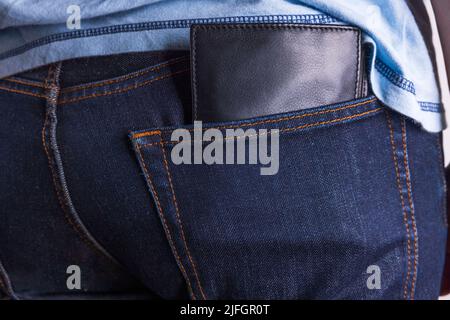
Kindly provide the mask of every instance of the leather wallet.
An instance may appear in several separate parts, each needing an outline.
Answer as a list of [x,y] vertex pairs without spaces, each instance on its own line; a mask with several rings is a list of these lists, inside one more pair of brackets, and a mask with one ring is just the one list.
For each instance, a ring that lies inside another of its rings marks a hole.
[[359,29],[347,26],[333,25],[267,24],[202,24],[191,26],[191,65],[193,100],[193,119],[212,122],[244,119],[293,111],[346,101],[361,97],[363,93],[363,62],[361,46],[361,34]]

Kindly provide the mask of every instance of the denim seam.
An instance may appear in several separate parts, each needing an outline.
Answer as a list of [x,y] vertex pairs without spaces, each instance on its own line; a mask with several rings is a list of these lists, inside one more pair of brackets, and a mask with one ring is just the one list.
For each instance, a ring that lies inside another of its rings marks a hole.
[[[290,132],[308,128],[315,127],[319,127],[324,125],[331,124],[340,123],[345,121],[348,120],[356,119],[364,116],[377,113],[383,109],[381,107],[370,110],[361,113],[353,114],[354,115],[339,118],[330,120],[307,124],[306,124],[299,126],[288,128],[280,129],[279,132],[281,133],[286,132]],[[246,135],[240,137],[250,137],[253,135],[249,135],[245,136]],[[258,134],[255,136],[259,136],[264,134]],[[271,133],[266,133],[269,134]]]
[[192,58],[191,62],[192,76],[192,85],[193,91],[192,95],[194,115],[194,120],[197,120],[197,66],[196,59],[197,61],[196,45],[197,29],[193,27],[192,32],[192,39],[191,43],[192,47]]
[[[416,96],[416,91],[414,83],[412,81],[405,78],[397,73],[389,67],[382,61],[377,58],[375,62],[375,69],[379,71],[381,75],[382,75],[386,78],[392,83],[403,90],[411,93]],[[443,107],[441,103],[430,102],[426,101],[418,101],[421,110],[426,112],[441,113],[443,112]]]
[[[354,114],[350,116],[343,117],[330,120],[312,123],[306,124],[299,126],[281,129],[279,129],[279,133],[291,132],[309,128],[320,127],[329,124],[336,124],[345,122],[349,120],[361,118],[368,115],[378,113],[384,109],[380,107],[371,110],[360,113]],[[230,137],[226,137],[223,139],[224,141],[232,139],[236,139],[237,140],[243,138],[247,138],[259,136],[265,136],[265,135],[269,136],[272,132],[265,132],[265,133],[237,136]],[[161,142],[155,142],[147,144],[143,144],[140,146],[145,147],[159,144],[170,145],[174,145],[178,142],[170,141],[166,141],[162,140]],[[138,139],[139,137],[132,136],[133,139]],[[197,140],[192,140],[193,143]],[[204,142],[210,142],[208,141],[201,141]]]
[[43,99],[44,99],[47,97],[43,94],[39,94],[23,90],[11,88],[3,87],[5,86],[0,86],[0,90],[4,90],[10,92],[27,95]]
[[182,240],[189,260],[193,271],[201,294],[203,299],[205,300],[207,299],[200,281],[196,266],[194,262],[187,243],[186,237],[184,231],[179,208],[176,198],[173,184],[172,179],[169,168],[165,150],[164,151],[164,146],[161,142],[160,145],[163,157],[163,161],[167,176],[169,184],[170,189],[172,194],[172,198],[175,209],[176,216],[176,220],[179,226],[180,231]]
[[94,83],[75,86],[66,88],[61,90],[61,93],[64,93],[80,91],[87,89],[105,86],[108,85],[123,82],[127,80],[133,79],[147,74],[153,71],[157,71],[165,67],[180,63],[188,60],[188,57],[177,58],[173,59],[161,64],[135,72],[110,80],[106,80]]
[[7,295],[9,295],[5,292],[7,292],[6,287],[3,282],[2,280],[2,276],[0,276],[0,289]]
[[[367,105],[373,102],[377,101],[377,98],[372,99],[361,102],[356,103],[341,107],[314,112],[297,115],[285,117],[277,119],[272,119],[253,122],[248,122],[238,125],[221,126],[208,128],[203,128],[203,130],[211,129],[230,129],[239,128],[264,124],[276,123],[299,119],[307,117],[331,113],[335,112],[354,108]],[[186,129],[189,131],[194,131],[194,129]],[[171,131],[169,129],[164,131]]]
[[395,85],[400,88],[415,95],[416,94],[416,90],[413,82],[405,78],[397,73],[388,66],[385,63],[378,59],[376,59],[375,64],[375,69],[379,71],[381,75],[382,75]]
[[136,144],[136,150],[139,156],[140,162],[144,172],[144,175],[151,190],[151,192],[156,203],[157,208],[160,218],[162,221],[163,227],[170,246],[175,256],[175,259],[184,277],[191,295],[194,300],[197,299],[192,288],[190,280],[184,267],[179,254],[177,250],[174,242],[163,211],[159,199],[158,193],[157,193],[151,178],[144,159],[141,152],[141,148],[139,144]]
[[4,78],[3,80],[10,82],[21,84],[33,87],[42,88],[43,90],[44,86],[41,82],[37,82],[29,80],[19,78],[15,77]]
[[192,24],[207,23],[299,23],[308,23],[315,24],[334,23],[339,21],[331,16],[320,14],[316,15],[310,14],[308,15],[269,15],[247,16],[204,18],[185,19],[175,20],[155,21],[136,23],[108,26],[60,33],[45,36],[27,43],[19,47],[12,49],[0,54],[0,60],[19,55],[29,50],[55,42],[73,39],[100,36],[112,34],[134,32],[165,29],[174,29],[189,28]]
[[12,287],[10,279],[5,269],[4,268],[2,263],[0,261],[0,290],[2,290],[7,297],[13,300],[18,300],[18,298],[15,293]]
[[[230,129],[261,125],[262,124],[276,123],[308,117],[330,113],[349,109],[367,105],[378,100],[374,98],[369,100],[357,103],[351,104],[346,106],[333,108],[331,109],[319,111],[286,117],[275,119],[264,120],[260,121],[248,122],[238,125],[220,126],[208,128],[203,128],[203,130],[214,129]],[[135,133],[132,136],[133,139],[141,138],[141,137],[161,134],[161,132],[165,132],[172,131],[172,129],[164,129],[160,130],[154,130]],[[193,131],[196,129],[185,129],[189,131]]]
[[[115,266],[120,267],[119,263],[97,242],[82,223],[74,207],[68,191],[66,183],[58,146],[56,140],[56,108],[59,91],[59,75],[61,68],[61,64],[51,65],[49,69],[49,75],[45,82],[45,86],[48,92],[45,119],[41,134],[43,147],[48,160],[48,165],[51,173],[55,191],[61,208],[64,214],[66,220],[81,240],[97,253],[111,261]],[[51,155],[49,149],[51,149]]]
[[442,214],[443,223],[445,228],[448,228],[447,207],[447,185],[444,164],[443,150],[442,145],[441,135],[438,134],[436,139],[437,143],[438,151],[439,155],[438,160],[438,167],[440,168],[442,184],[444,191],[443,189],[444,196],[442,201],[441,216]]
[[[102,81],[98,83],[87,84],[78,86],[61,89],[61,95],[64,94],[80,91],[87,89],[105,86],[110,84],[114,84],[126,81],[141,76],[145,75],[153,71],[158,71],[166,67],[187,61],[186,57],[171,59],[165,63],[146,69],[113,79]],[[122,92],[119,90],[133,90],[135,85],[137,88],[148,83],[144,81],[141,83],[137,82],[134,86],[130,86],[100,93],[101,94],[95,93],[85,96],[58,101],[58,104],[65,103],[75,102],[79,99],[83,100],[100,96]],[[45,93],[40,94],[35,92],[0,85],[0,90],[3,90],[22,94],[44,99],[46,99]],[[45,89],[45,84],[34,85],[15,79],[7,78],[2,80],[7,82],[16,83],[29,87]],[[157,78],[152,80],[154,81],[161,80]],[[165,74],[163,78],[167,78]],[[5,83],[3,84],[7,85],[9,84]],[[171,75],[170,73],[167,77]]]
[[166,74],[155,78],[122,88],[117,89],[100,93],[93,94],[76,98],[58,101],[58,105],[62,105],[80,101],[95,98],[117,94],[125,92],[139,88],[153,83],[159,80],[163,80],[189,71],[189,69],[184,69],[182,70]]
[[406,121],[404,117],[402,117],[401,125],[402,127],[402,141],[404,157],[404,162],[406,177],[407,192],[410,212],[412,228],[413,233],[414,237],[413,241],[414,255],[413,274],[411,286],[411,299],[414,300],[415,291],[415,287],[417,279],[418,265],[419,261],[418,234],[415,216],[415,211],[412,194],[411,176],[408,157],[407,146],[407,140]]
[[[99,36],[120,33],[134,32],[154,30],[188,28],[194,24],[241,23],[253,24],[258,23],[277,23],[281,24],[290,23],[323,24],[337,23],[340,20],[324,14],[307,14],[305,15],[269,15],[247,16],[201,18],[178,20],[153,21],[130,24],[126,24],[87,29],[54,34],[37,39],[27,43],[21,46],[7,51],[0,54],[0,60],[2,60],[22,54],[32,49],[52,43],[73,39]],[[379,70],[390,82],[406,91],[415,92],[414,85],[411,81],[405,78],[391,69],[386,64],[377,58],[375,67],[381,70]]]
[[241,23],[239,24],[200,24],[196,25],[199,29],[210,30],[208,29],[223,30],[233,30],[254,29],[267,30],[292,29],[302,29],[315,30],[340,31],[347,31],[358,32],[358,29],[354,27],[341,25],[318,25],[310,24],[312,25],[292,24],[282,24],[278,23],[272,24],[249,24]]
[[405,200],[403,196],[402,187],[400,179],[399,161],[398,160],[396,146],[394,138],[394,131],[391,117],[389,111],[385,111],[389,132],[390,141],[392,153],[392,157],[394,164],[396,178],[396,182],[399,193],[402,210],[403,222],[405,226],[407,238],[407,268],[406,277],[403,284],[403,298],[406,300],[408,297],[408,284],[410,279],[411,267],[411,261],[410,257],[411,249],[411,237],[408,219],[405,203]]

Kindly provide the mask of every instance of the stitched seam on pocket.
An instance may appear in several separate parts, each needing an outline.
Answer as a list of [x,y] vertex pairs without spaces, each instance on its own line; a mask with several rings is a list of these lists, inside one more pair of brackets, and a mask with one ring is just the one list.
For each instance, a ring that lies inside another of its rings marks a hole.
[[153,130],[155,131],[150,131],[141,133],[137,133],[133,135],[133,137],[134,139],[146,136],[161,135],[161,131],[157,130]]
[[85,96],[59,101],[58,105],[61,105],[80,101],[88,99],[94,98],[116,94],[125,92],[145,86],[153,83],[157,81],[169,78],[173,76],[187,72],[190,69],[184,69],[179,71],[174,72],[154,78],[143,82],[128,86],[128,87],[117,89],[100,93],[93,94]]
[[411,217],[412,229],[414,236],[413,246],[414,250],[414,255],[413,274],[411,288],[411,299],[414,300],[415,286],[417,278],[418,262],[419,258],[418,239],[418,233],[416,224],[414,204],[413,205],[410,171],[408,160],[407,146],[406,137],[406,123],[403,117],[401,122],[402,132],[402,142],[404,157],[404,163],[406,175],[406,180],[408,200],[410,208]]
[[342,122],[343,121],[361,117],[367,115],[374,113],[376,113],[382,110],[382,107],[356,114],[349,116],[344,117],[326,121],[318,122],[310,124],[303,125],[291,128],[289,128],[281,129],[280,132],[287,132],[294,131],[311,127],[319,126],[327,124],[336,123]]
[[405,204],[405,200],[403,196],[401,184],[400,179],[398,160],[396,153],[396,149],[394,137],[394,131],[391,118],[388,111],[385,112],[389,130],[391,147],[396,176],[396,182],[400,197],[402,210],[403,220],[406,229],[407,237],[407,269],[406,278],[403,285],[403,297],[406,301],[407,297],[408,283],[410,278],[411,268],[410,256],[411,248],[411,240],[410,231]]
[[[376,98],[370,100],[350,105],[333,109],[326,110],[309,113],[277,119],[267,120],[251,123],[246,123],[239,125],[212,127],[214,129],[226,129],[239,128],[262,124],[275,123],[283,122],[291,120],[299,119],[312,116],[326,114],[339,111],[346,110],[351,108],[355,108],[362,105],[368,104],[377,100]],[[212,128],[204,128],[204,130],[210,129]],[[189,131],[193,131],[195,129],[189,129]]]
[[151,178],[145,162],[141,152],[140,144],[136,144],[136,149],[140,159],[144,173],[154,197],[160,217],[162,221],[165,232],[169,242],[169,244],[175,256],[175,258],[185,279],[189,289],[190,293],[194,300],[197,299],[192,288],[192,286],[186,271],[182,263],[179,255],[172,238],[169,227],[168,228],[167,222],[160,203],[159,198]]
[[[312,116],[326,114],[358,107],[359,106],[371,103],[378,99],[374,98],[369,100],[345,106],[336,108],[309,113],[298,115],[291,116],[277,119],[272,119],[260,121],[251,122],[247,122],[242,124],[236,125],[223,126],[211,127],[203,128],[203,130],[214,129],[227,129],[240,128],[259,125],[263,124],[267,124],[283,122],[291,120],[299,119]],[[161,130],[156,130],[140,132],[133,134],[133,139],[148,136],[159,134],[163,131],[164,132],[172,131],[174,129],[163,129]],[[194,128],[189,128],[188,131],[194,131]],[[378,108],[373,110],[378,110]]]
[[[321,122],[312,123],[290,128],[279,129],[279,133],[291,132],[303,129],[311,128],[329,124],[333,124],[346,121],[347,120],[356,119],[362,117],[366,115],[373,114],[380,112],[383,108],[380,107],[375,109],[356,114],[349,116]],[[249,138],[257,136],[271,135],[271,130],[266,132],[249,135],[236,136],[230,137],[225,137],[222,141],[233,139]],[[134,139],[146,136],[144,131],[144,133],[140,134],[139,133],[133,136],[133,140]],[[158,143],[167,144],[177,144],[177,142],[171,141],[162,141]],[[150,143],[148,144],[143,144],[142,147],[153,145],[157,143]],[[152,135],[157,134],[155,130]],[[195,142],[197,140],[191,140],[191,142]]]
[[187,254],[193,270],[198,285],[202,296],[206,301],[206,297],[200,281],[196,267],[189,249],[187,243],[180,214],[178,203],[176,199],[175,193],[171,176],[164,147],[163,143],[160,143],[161,150],[163,155],[163,159],[164,165],[168,179],[174,205],[176,214],[176,219],[179,226],[182,239]]

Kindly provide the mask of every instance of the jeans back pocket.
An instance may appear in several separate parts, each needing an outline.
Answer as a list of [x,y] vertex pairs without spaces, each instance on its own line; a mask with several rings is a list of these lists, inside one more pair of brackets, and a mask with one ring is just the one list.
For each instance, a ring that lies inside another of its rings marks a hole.
[[[278,131],[279,164],[275,174],[263,175],[260,164],[208,164],[204,161],[196,164],[176,164],[174,148],[179,144],[170,140],[175,128],[158,128],[132,133],[130,136],[173,253],[193,299],[337,299],[410,298],[415,272],[410,216],[403,198],[406,159],[397,151],[397,136],[392,134],[400,131],[401,118],[389,112],[373,96],[347,103],[310,109],[292,113],[231,122],[203,125],[202,132],[212,129],[219,130],[227,140],[227,129],[254,129],[258,138]],[[381,288],[371,277],[373,270],[381,272]],[[195,129],[191,126],[182,127],[194,135],[192,153],[195,153]],[[249,135],[240,137],[250,143]]]

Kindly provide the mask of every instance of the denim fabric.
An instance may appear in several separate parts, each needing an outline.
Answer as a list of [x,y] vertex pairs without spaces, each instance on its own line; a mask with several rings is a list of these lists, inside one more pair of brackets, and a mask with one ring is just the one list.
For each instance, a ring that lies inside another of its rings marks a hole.
[[[8,278],[17,297],[21,299],[70,298],[147,298],[151,297],[174,298],[188,297],[184,283],[171,254],[158,219],[155,214],[137,163],[127,137],[129,130],[144,129],[148,124],[171,125],[184,120],[181,102],[190,99],[188,73],[188,57],[184,54],[160,56],[156,53],[143,60],[148,67],[131,74],[122,74],[123,78],[104,79],[100,82],[82,83],[81,79],[96,79],[95,72],[103,73],[120,68],[114,59],[98,60],[91,64],[89,77],[78,78],[78,86],[74,84],[74,73],[80,74],[89,63],[84,59],[79,62],[69,62],[62,66],[59,97],[54,120],[46,117],[49,91],[45,87],[49,81],[40,77],[48,72],[48,66],[13,79],[0,81],[6,89],[0,91],[1,132],[0,151],[0,260]],[[60,182],[61,173],[53,160],[48,160],[54,153],[49,125],[57,119],[56,136],[66,184],[74,210],[67,205],[68,199]],[[69,291],[66,286],[66,268],[70,265],[80,265],[82,290]],[[132,60],[128,58],[120,64],[126,68]]]
[[[258,165],[175,165],[171,160],[171,132],[176,128],[192,129],[189,60],[187,52],[132,56],[75,60],[43,68],[0,81],[0,293],[6,298],[108,298],[227,299],[434,299],[438,297],[443,265],[446,234],[445,207],[445,187],[440,136],[425,131],[412,121],[387,108],[373,96],[354,101],[295,112],[233,122],[204,124],[205,128],[217,127],[222,131],[230,127],[280,129],[280,166],[277,175],[261,177]],[[66,286],[66,267],[78,264],[82,271],[81,290],[68,290]],[[381,290],[367,288],[367,267],[377,265],[381,271]]]
[[193,0],[144,0],[121,2],[79,1],[81,25],[79,30],[70,30],[65,26],[70,15],[66,11],[73,1],[60,1],[55,6],[54,1],[22,2],[0,0],[0,77],[8,76],[37,66],[78,57],[114,54],[139,51],[183,49],[189,49],[189,28],[192,24],[211,23],[261,23],[346,24],[356,26],[364,32],[364,42],[372,47],[370,70],[373,91],[380,100],[391,108],[419,122],[426,130],[438,132],[446,127],[438,88],[427,48],[414,18],[407,5],[406,0],[277,0],[239,1]]
[[[172,232],[174,254],[178,252],[180,268],[184,266],[186,280],[192,288],[192,296],[197,298],[268,299],[366,299],[387,298],[392,299],[435,298],[439,295],[440,276],[442,269],[446,233],[443,218],[443,203],[444,191],[437,135],[426,134],[404,118],[389,112],[374,97],[346,104],[312,109],[302,112],[213,125],[221,130],[229,128],[278,128],[280,132],[280,170],[272,177],[260,176],[258,166],[232,165],[173,165],[169,159],[173,145],[170,139],[171,129],[157,127],[131,135],[141,166],[162,218],[168,224],[167,233]],[[367,269],[371,265],[378,265],[382,271],[382,290],[370,290],[366,287]],[[436,166],[423,181],[411,168],[425,164]],[[428,154],[408,154],[409,144],[417,151],[423,143],[433,150]],[[426,196],[419,190],[416,198],[414,191],[416,185],[428,189]]]

